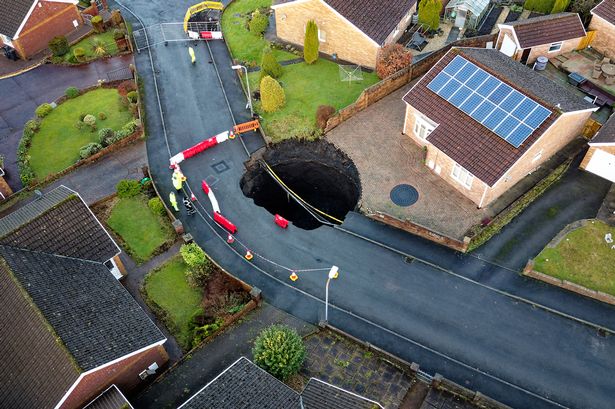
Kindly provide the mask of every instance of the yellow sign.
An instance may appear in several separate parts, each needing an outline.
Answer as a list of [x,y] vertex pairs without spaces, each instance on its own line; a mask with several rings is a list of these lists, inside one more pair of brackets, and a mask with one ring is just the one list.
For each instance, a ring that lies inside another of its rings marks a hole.
[[190,7],[187,11],[184,20],[184,31],[187,31],[188,22],[191,17],[195,14],[202,11],[209,9],[219,10],[223,10],[224,6],[221,2],[209,1],[203,2]]

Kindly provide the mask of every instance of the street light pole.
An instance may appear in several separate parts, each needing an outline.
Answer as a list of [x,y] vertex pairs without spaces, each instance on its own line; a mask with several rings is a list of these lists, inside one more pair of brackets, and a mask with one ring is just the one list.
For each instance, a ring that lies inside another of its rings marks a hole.
[[233,65],[231,68],[234,70],[243,69],[245,73],[248,95],[248,106],[250,110],[251,116],[251,118],[254,118],[254,114],[252,105],[251,94],[248,76],[248,71],[246,67],[242,65]]
[[337,279],[339,274],[338,272],[339,268],[336,266],[332,266],[328,274],[328,278],[326,283],[325,304],[325,323],[328,323],[328,316],[329,296],[329,285],[331,280],[333,279]]

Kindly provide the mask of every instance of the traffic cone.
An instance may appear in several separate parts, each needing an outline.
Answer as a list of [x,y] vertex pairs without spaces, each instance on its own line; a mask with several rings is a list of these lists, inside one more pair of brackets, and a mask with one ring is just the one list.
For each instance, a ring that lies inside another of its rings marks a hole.
[[290,274],[290,278],[293,282],[299,279],[298,275],[294,272],[292,272],[291,276]]
[[245,255],[244,258],[249,261],[251,261],[253,259],[253,255],[250,250],[247,250]]
[[229,139],[235,139],[236,136],[234,132],[231,130],[229,134]]
[[234,235],[228,234],[227,239],[227,243],[231,244],[234,243],[235,240],[233,236]]
[[194,193],[191,193],[191,201],[193,201],[193,202],[197,200],[196,195],[195,197]]

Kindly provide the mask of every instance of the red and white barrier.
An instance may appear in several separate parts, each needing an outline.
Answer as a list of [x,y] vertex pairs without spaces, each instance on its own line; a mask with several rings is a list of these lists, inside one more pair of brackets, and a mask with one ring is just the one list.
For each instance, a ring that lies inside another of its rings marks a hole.
[[176,165],[187,159],[196,155],[210,148],[228,140],[230,132],[229,131],[225,131],[210,138],[202,141],[191,147],[177,154],[170,159],[170,164],[173,169]]
[[204,179],[201,184],[202,189],[207,195],[212,205],[214,221],[224,228],[233,235],[237,232],[237,227],[229,220],[221,214],[218,202],[212,190]]

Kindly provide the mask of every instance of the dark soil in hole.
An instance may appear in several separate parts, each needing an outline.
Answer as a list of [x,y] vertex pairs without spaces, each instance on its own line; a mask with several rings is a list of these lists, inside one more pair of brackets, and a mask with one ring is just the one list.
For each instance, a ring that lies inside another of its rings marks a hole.
[[354,210],[361,196],[361,185],[358,171],[353,163],[344,153],[328,142],[321,140],[310,142],[290,140],[277,144],[269,149],[254,155],[246,165],[247,170],[241,180],[240,185],[244,195],[253,199],[257,205],[263,207],[273,214],[279,214],[289,220],[296,226],[308,230],[318,228],[321,224],[291,197],[286,192],[265,170],[259,161],[264,160],[287,186],[309,204],[338,219],[342,220],[349,211]]

